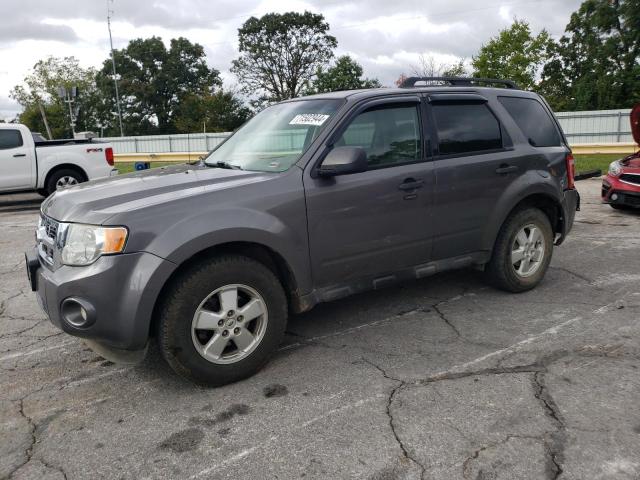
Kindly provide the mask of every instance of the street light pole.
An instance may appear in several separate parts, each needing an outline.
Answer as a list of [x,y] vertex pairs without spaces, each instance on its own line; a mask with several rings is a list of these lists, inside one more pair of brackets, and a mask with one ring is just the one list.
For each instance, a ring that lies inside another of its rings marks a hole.
[[110,45],[111,57],[112,63],[115,88],[116,102],[120,133],[120,137],[124,136],[120,100],[115,61],[113,45],[110,20],[112,11],[109,7],[109,2],[114,0],[107,0],[107,17]]

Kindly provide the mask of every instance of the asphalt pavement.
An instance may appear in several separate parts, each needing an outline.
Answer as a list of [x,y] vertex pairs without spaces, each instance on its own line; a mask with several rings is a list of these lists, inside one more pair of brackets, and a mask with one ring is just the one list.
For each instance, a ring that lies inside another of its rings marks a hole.
[[213,390],[197,387],[173,374],[153,348],[142,365],[124,367],[101,359],[79,340],[57,331],[45,318],[27,284],[22,253],[33,241],[40,197],[33,195],[0,196],[0,478],[31,479],[163,478],[192,479],[639,479],[640,467],[640,214],[615,211],[599,202],[599,179],[578,182],[583,206],[569,240],[555,250],[552,265],[543,283],[536,290],[515,296],[485,286],[480,272],[465,269],[319,306],[312,311],[291,318],[285,343],[266,367],[249,380]]

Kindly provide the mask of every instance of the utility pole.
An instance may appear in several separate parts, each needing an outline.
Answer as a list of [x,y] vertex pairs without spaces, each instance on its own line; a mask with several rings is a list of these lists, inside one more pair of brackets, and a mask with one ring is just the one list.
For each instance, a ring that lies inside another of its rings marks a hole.
[[121,137],[124,136],[120,100],[118,84],[116,68],[113,45],[110,19],[111,21],[111,15],[113,12],[109,7],[109,2],[113,2],[113,0],[107,0],[107,19],[109,35],[110,43],[110,48],[113,71],[114,82],[115,86],[116,103],[118,116],[120,135]]
[[49,140],[53,139],[52,135],[47,119],[45,111],[39,98],[37,102],[44,123],[47,134]]

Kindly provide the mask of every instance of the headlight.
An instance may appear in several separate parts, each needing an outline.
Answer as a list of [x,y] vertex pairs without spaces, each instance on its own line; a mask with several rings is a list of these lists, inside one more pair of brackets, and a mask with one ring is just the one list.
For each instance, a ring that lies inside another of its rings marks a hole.
[[618,176],[622,173],[622,168],[619,162],[617,161],[613,161],[609,166],[609,168],[608,173],[613,176]]
[[102,255],[122,253],[125,245],[128,233],[126,228],[122,227],[104,227],[91,225],[77,224],[64,224],[65,232],[63,240],[63,245],[61,257],[63,264],[74,266],[90,265]]

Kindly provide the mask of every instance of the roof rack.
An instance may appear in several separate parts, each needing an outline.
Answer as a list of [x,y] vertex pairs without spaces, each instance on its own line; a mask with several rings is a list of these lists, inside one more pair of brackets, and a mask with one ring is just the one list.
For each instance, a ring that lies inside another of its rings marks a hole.
[[409,77],[404,80],[400,86],[400,88],[414,88],[416,83],[420,82],[433,83],[431,82],[447,83],[448,85],[457,87],[459,86],[464,87],[477,86],[480,84],[497,85],[501,85],[509,89],[520,89],[515,82],[510,80],[497,79],[481,78],[455,77]]

